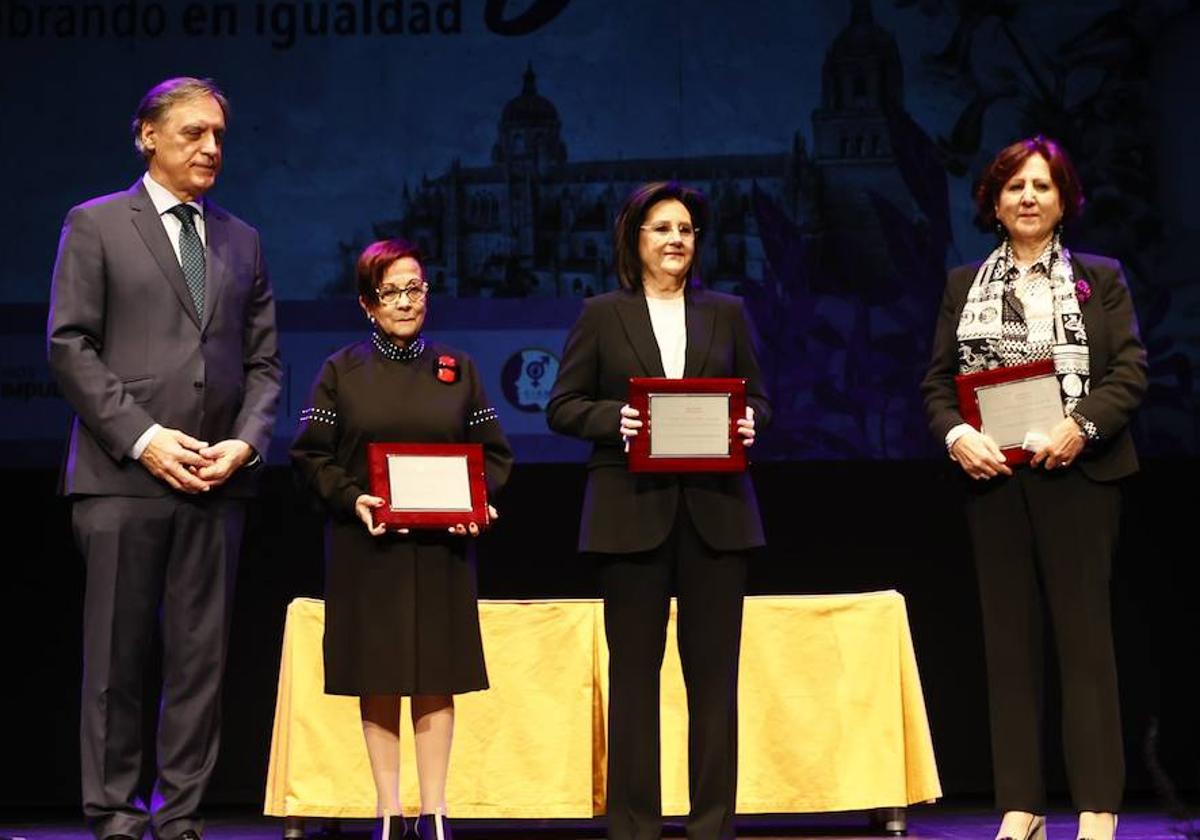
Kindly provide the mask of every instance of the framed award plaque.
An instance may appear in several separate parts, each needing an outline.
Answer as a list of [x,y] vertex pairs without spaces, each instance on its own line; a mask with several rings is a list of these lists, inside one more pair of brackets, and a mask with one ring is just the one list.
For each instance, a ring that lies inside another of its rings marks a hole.
[[385,505],[372,511],[376,520],[394,529],[443,529],[454,525],[475,523],[482,531],[489,523],[483,450],[481,444],[428,444],[370,443],[367,450],[370,493],[385,500]]
[[1048,436],[1050,431],[1065,415],[1060,385],[1051,359],[1030,364],[992,369],[955,377],[960,412],[966,422],[995,439],[1009,465],[1027,463],[1034,453],[1022,448],[1026,435],[1031,432]]
[[644,427],[630,441],[628,464],[631,472],[740,472],[746,469],[747,460],[742,438],[737,432],[736,420],[746,417],[745,378],[630,378],[628,404],[639,412]]

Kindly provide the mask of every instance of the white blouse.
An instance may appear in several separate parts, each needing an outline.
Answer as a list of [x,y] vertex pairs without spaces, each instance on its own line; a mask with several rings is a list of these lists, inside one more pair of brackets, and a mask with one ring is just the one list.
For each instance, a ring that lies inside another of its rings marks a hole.
[[646,298],[653,331],[659,348],[664,371],[667,378],[679,379],[683,377],[686,351],[685,299],[682,295],[675,298]]

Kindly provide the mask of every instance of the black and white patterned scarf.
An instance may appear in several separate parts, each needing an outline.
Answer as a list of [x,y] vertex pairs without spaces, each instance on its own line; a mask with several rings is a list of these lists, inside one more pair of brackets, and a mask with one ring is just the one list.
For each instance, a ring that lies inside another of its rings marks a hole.
[[965,374],[1052,359],[1062,394],[1066,413],[1072,412],[1077,402],[1089,392],[1089,359],[1087,338],[1075,286],[1070,255],[1056,235],[1045,253],[1031,267],[1025,278],[1028,284],[1048,283],[1051,306],[1050,312],[1027,314],[1017,292],[1017,283],[1021,275],[1007,240],[999,245],[981,265],[970,288],[957,330],[960,373]]

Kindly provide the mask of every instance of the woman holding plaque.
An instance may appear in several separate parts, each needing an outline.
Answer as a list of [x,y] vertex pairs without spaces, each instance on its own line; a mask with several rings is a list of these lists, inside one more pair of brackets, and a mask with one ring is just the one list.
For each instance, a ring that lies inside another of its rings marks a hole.
[[694,282],[707,204],[703,194],[675,183],[650,183],[632,192],[615,221],[615,260],[621,289],[588,299],[569,334],[546,414],[552,430],[592,442],[578,548],[598,561],[610,661],[607,815],[609,838],[659,837],[661,830],[659,743],[659,674],[663,658],[670,596],[677,595],[679,648],[688,701],[690,801],[687,832],[692,839],[733,838],[737,771],[737,671],[748,551],[765,543],[750,476],[744,473],[633,474],[627,469],[627,443],[643,429],[638,413],[627,404],[630,377],[708,378],[745,377],[748,408],[736,427],[746,447],[753,443],[757,426],[767,423],[771,412],[751,338],[752,330],[739,298],[702,289]]
[[479,627],[473,541],[477,525],[456,525],[447,531],[389,530],[372,515],[385,501],[369,493],[367,443],[482,443],[489,494],[498,490],[509,476],[513,456],[469,355],[423,338],[428,289],[417,250],[404,240],[375,241],[357,260],[358,301],[371,326],[371,336],[336,352],[323,362],[290,453],[302,481],[321,501],[329,514],[326,549],[325,693],[359,696],[363,730],[382,817],[379,835],[397,840],[406,834],[399,794],[400,696],[410,696],[421,801],[416,833],[423,840],[450,838],[445,803],[445,789],[454,718],[453,695],[488,688]]
[[[1062,721],[1066,766],[1082,839],[1111,840],[1123,789],[1124,764],[1110,614],[1110,571],[1121,505],[1117,480],[1136,472],[1137,460],[1128,425],[1147,388],[1146,363],[1130,296],[1120,265],[1111,259],[1068,251],[1060,239],[1061,224],[1079,216],[1085,204],[1080,184],[1067,154],[1052,140],[1039,136],[1006,146],[985,169],[974,191],[980,221],[1000,234],[1000,243],[984,261],[950,271],[936,328],[932,357],[922,385],[931,430],[969,480],[966,507],[982,602],[997,805],[1004,813],[997,838],[1044,838],[1045,809],[1040,720],[1044,606],[1049,608],[1059,660],[1063,701]],[[1009,464],[995,440],[962,420],[954,376],[1047,361],[1051,362],[1062,403],[1062,419],[1042,436],[1027,436],[1028,464]]]

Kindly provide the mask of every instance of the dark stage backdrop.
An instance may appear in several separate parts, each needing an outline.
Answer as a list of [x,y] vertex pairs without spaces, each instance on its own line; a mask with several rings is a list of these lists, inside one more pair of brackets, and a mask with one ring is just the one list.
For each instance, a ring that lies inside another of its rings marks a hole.
[[1186,2],[858,0],[647,3],[642,0],[325,0],[48,2],[4,0],[0,4],[4,258],[0,263],[0,400],[6,417],[0,435],[11,464],[51,465],[68,414],[46,372],[40,336],[59,225],[72,203],[129,186],[141,171],[127,129],[137,98],[157,79],[181,73],[215,76],[234,101],[226,163],[215,198],[261,229],[278,296],[289,385],[275,435],[286,440],[322,356],[363,333],[351,292],[353,257],[373,237],[403,233],[422,245],[432,286],[430,332],[475,354],[522,461],[575,461],[580,450],[547,434],[542,413],[566,332],[584,296],[614,287],[610,232],[616,208],[634,183],[673,176],[707,190],[716,207],[701,256],[707,283],[745,295],[756,319],[779,419],[758,457],[790,459],[907,458],[932,455],[915,387],[927,350],[946,265],[983,257],[992,241],[971,227],[969,183],[997,147],[1038,130],[1061,138],[1076,157],[1093,203],[1070,244],[1120,257],[1129,271],[1151,357],[1154,390],[1138,424],[1144,452],[1196,455],[1200,442],[1192,369],[1199,361],[1200,285],[1187,249],[1200,223],[1191,197],[1200,186],[1198,92],[1200,13]]
[[[480,585],[489,596],[592,595],[593,579],[573,551],[582,480],[581,448],[546,432],[542,412],[566,332],[584,296],[614,287],[610,230],[617,206],[634,183],[671,176],[706,190],[716,210],[701,256],[706,283],[745,295],[756,321],[778,418],[755,452],[771,547],[754,565],[757,592],[812,592],[897,587],[908,597],[944,782],[949,793],[979,793],[990,785],[977,607],[954,479],[924,427],[916,392],[946,266],[985,256],[993,241],[972,227],[968,188],[983,164],[1004,143],[1040,131],[1061,138],[1077,160],[1092,203],[1068,244],[1125,262],[1150,353],[1152,392],[1135,430],[1151,465],[1133,484],[1117,580],[1117,614],[1133,790],[1153,789],[1141,743],[1158,719],[1164,765],[1182,786],[1196,785],[1196,577],[1187,481],[1200,455],[1200,413],[1192,373],[1200,358],[1200,284],[1191,251],[1200,223],[1193,197],[1200,186],[1200,9],[1186,0],[874,0],[644,2],[577,0],[170,0],[0,0],[0,184],[0,413],[0,508],[11,539],[0,613],[0,679],[8,710],[0,731],[0,808],[77,802],[78,641],[82,570],[71,546],[65,504],[52,491],[69,415],[45,369],[43,342],[49,279],[62,218],[75,202],[127,187],[140,175],[128,123],[140,94],[165,76],[215,76],[234,102],[225,166],[214,198],[261,230],[280,305],[287,382],[270,460],[277,465],[321,358],[364,333],[351,293],[353,256],[374,237],[402,234],[421,243],[432,285],[430,332],[474,354],[521,458],[499,527],[485,542]],[[319,523],[295,495],[285,467],[273,467],[256,510],[241,578],[230,665],[225,746],[212,799],[250,803],[261,797],[284,604],[321,591]]]

